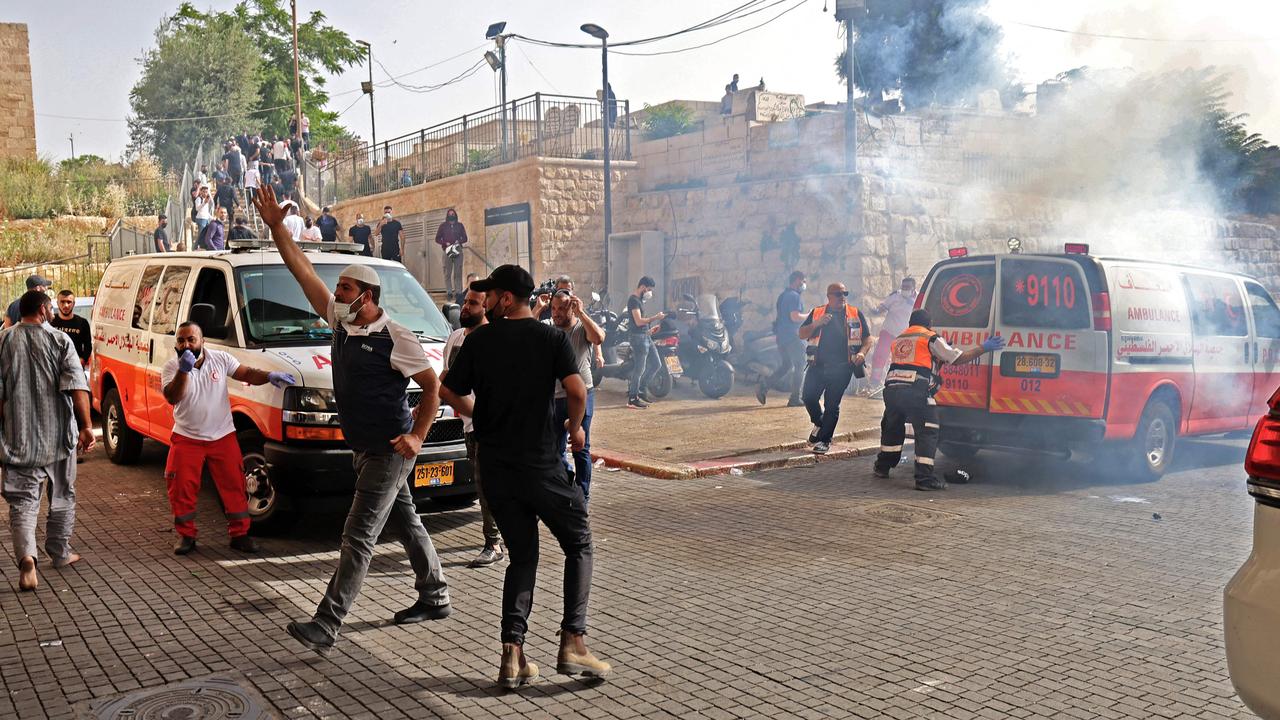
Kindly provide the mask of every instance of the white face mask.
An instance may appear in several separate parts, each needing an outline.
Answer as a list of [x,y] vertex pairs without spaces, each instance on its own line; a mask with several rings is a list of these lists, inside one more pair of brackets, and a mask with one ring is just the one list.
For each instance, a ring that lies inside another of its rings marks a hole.
[[392,214],[388,212],[384,214],[384,218],[386,219],[390,219],[392,218]]
[[643,294],[642,299],[645,301],[651,300],[653,296],[653,291],[647,289]]
[[804,292],[807,288],[807,283],[802,283],[799,287],[799,292]]
[[358,218],[357,221],[357,225],[364,226],[365,222],[363,218]]
[[[359,313],[363,306],[363,302],[359,298],[347,306],[345,313],[338,315],[337,319],[342,322],[350,323],[354,323]],[[335,302],[340,305],[342,302],[335,297]]]

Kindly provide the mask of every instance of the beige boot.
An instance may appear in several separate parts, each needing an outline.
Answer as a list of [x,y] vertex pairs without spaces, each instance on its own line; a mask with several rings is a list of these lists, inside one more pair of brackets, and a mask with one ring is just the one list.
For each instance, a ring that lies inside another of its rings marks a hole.
[[557,673],[573,675],[580,674],[585,677],[600,678],[605,678],[611,670],[609,663],[599,660],[586,648],[583,635],[573,634],[561,631],[561,641],[557,663]]
[[514,689],[529,682],[538,677],[539,673],[538,668],[534,663],[527,662],[523,652],[522,646],[512,643],[504,643],[498,679],[498,686],[507,689]]

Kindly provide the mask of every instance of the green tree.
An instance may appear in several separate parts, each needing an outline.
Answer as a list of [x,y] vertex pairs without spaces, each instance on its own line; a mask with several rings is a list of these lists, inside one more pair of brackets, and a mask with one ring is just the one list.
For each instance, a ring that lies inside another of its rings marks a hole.
[[678,102],[671,102],[657,106],[653,106],[646,103],[644,107],[645,116],[643,122],[645,139],[658,139],[683,134],[696,129],[696,124],[693,119],[693,111],[687,106]]
[[131,153],[154,156],[165,168],[176,168],[191,157],[199,145],[210,146],[218,140],[229,137],[248,121],[250,111],[257,108],[262,60],[250,39],[236,23],[221,19],[198,25],[163,22],[156,33],[156,46],[144,56],[142,75],[130,93],[133,114],[130,119]]
[[[250,38],[249,45],[261,60],[260,84],[256,86],[257,96],[252,109],[286,107],[255,115],[248,124],[241,124],[238,129],[286,135],[295,103],[291,12],[287,0],[242,0],[227,12],[200,12],[190,1],[181,4],[173,21],[181,27],[221,27],[225,23],[236,25]],[[365,51],[344,32],[329,25],[323,12],[314,11],[298,20],[299,71],[302,108],[310,123],[313,144],[331,138],[349,137],[349,133],[337,123],[337,113],[323,110],[329,99],[325,85],[327,75],[336,74],[365,59]]]
[[[987,0],[868,0],[866,14],[857,21],[854,47],[856,87],[878,98],[881,91],[900,90],[905,107],[916,108],[933,104],[954,105],[970,103],[978,91],[993,88],[1000,90],[1007,104],[1012,91],[1008,67],[998,53],[1002,31],[983,11]],[[836,72],[844,82],[848,83],[846,57],[843,51],[836,60]]]

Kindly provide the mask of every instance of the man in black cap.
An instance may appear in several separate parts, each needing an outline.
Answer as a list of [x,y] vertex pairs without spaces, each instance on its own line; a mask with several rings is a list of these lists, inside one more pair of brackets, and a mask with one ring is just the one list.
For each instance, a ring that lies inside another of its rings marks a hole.
[[[26,280],[26,285],[27,291],[36,290],[48,294],[48,289],[51,285],[50,281],[38,275],[32,274]],[[19,310],[19,300],[15,299],[7,308],[4,320],[3,327],[7,328],[19,323],[21,316]]]
[[[498,679],[500,687],[515,688],[538,676],[537,666],[525,660],[523,647],[537,571],[539,520],[555,535],[565,555],[565,594],[557,672],[603,678],[610,672],[609,664],[599,660],[584,646],[593,554],[590,527],[583,494],[555,452],[557,434],[567,431],[574,450],[582,448],[586,439],[581,425],[586,405],[586,388],[566,334],[534,319],[527,301],[535,286],[528,272],[516,265],[502,265],[487,278],[471,283],[471,290],[485,293],[485,313],[490,322],[472,331],[441,384],[440,396],[460,414],[472,417],[485,496],[508,549],[509,564],[504,581],[501,630],[503,650]],[[569,417],[564,428],[555,427],[552,401],[558,379],[566,392]]]

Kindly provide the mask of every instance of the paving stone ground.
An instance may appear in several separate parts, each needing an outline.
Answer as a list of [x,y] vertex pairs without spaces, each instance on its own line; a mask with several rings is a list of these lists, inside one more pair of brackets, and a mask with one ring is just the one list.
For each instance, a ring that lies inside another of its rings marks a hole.
[[[914,492],[902,467],[890,481],[872,479],[868,457],[739,476],[664,481],[620,472],[599,474],[592,507],[597,553],[589,639],[593,650],[616,665],[609,682],[594,686],[553,674],[563,559],[549,535],[527,650],[546,678],[514,694],[495,690],[501,568],[466,569],[481,540],[476,509],[435,513],[426,517],[450,579],[455,614],[445,621],[398,628],[388,618],[413,600],[410,568],[398,543],[380,543],[371,573],[337,647],[325,657],[302,648],[282,630],[285,623],[311,614],[335,565],[341,516],[313,514],[289,538],[264,538],[265,554],[247,558],[227,549],[214,495],[201,495],[201,549],[187,558],[175,557],[162,478],[163,449],[151,444],[137,467],[115,467],[99,453],[81,467],[76,546],[86,559],[72,570],[45,570],[37,593],[18,593],[16,568],[0,561],[0,717],[73,717],[95,699],[206,675],[240,676],[283,717],[778,718],[1228,718],[1251,717],[1233,694],[1222,653],[1221,588],[1249,552],[1252,506],[1243,489],[1240,442],[1183,442],[1196,453],[1160,482],[1140,485],[1105,477],[1087,464],[993,455],[970,466],[979,482],[934,495]],[[6,527],[0,548],[11,553]]]

